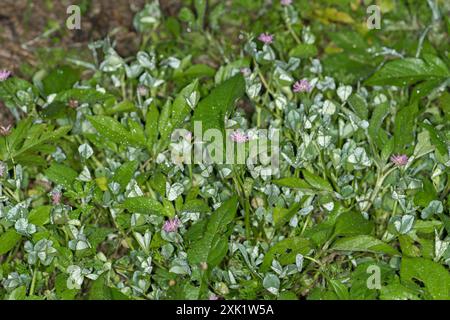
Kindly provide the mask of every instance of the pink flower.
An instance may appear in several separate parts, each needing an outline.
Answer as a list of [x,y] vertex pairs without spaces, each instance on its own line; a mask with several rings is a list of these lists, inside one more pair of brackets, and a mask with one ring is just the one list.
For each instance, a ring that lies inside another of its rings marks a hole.
[[290,5],[292,4],[292,0],[280,0],[281,5],[286,6]]
[[294,83],[293,87],[293,91],[296,93],[301,92],[307,92],[311,91],[312,87],[308,80],[304,79],[303,79]]
[[73,109],[74,109],[78,108],[79,104],[78,100],[72,99],[71,98],[68,102],[69,107]]
[[267,33],[261,33],[258,38],[258,40],[259,40],[265,44],[271,44],[273,41],[273,35],[271,35]]
[[11,76],[11,71],[5,70],[0,70],[0,81],[3,81],[7,79]]
[[5,127],[6,126],[0,126],[0,136],[8,136],[11,132],[12,125],[10,124]]
[[240,131],[236,131],[230,134],[230,139],[235,142],[239,143],[243,143],[249,140],[250,138],[247,134]]
[[57,190],[53,190],[55,191],[51,192],[52,203],[55,205],[60,204],[62,195],[61,192],[62,191]]
[[392,155],[390,159],[392,163],[393,163],[398,166],[404,166],[408,163],[408,159],[410,159],[405,155]]
[[219,296],[216,295],[216,294],[212,294],[209,296],[209,300],[219,300]]
[[149,93],[149,91],[147,87],[143,85],[140,85],[137,87],[137,91],[140,96],[147,96]]
[[163,226],[163,230],[168,233],[177,231],[181,223],[181,221],[176,217],[173,219],[166,220]]

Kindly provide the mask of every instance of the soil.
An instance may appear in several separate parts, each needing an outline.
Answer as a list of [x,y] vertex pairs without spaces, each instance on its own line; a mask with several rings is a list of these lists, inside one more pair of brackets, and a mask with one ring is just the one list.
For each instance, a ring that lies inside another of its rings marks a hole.
[[[42,64],[42,58],[39,54],[40,49],[50,51],[54,48],[62,48],[68,52],[73,49],[81,53],[87,50],[87,44],[93,40],[102,39],[107,35],[113,33],[113,37],[117,43],[117,50],[121,56],[128,56],[137,50],[139,38],[133,27],[133,17],[150,0],[80,0],[76,1],[68,0],[0,0],[1,4],[0,17],[0,69],[12,70],[13,74],[25,77],[30,77],[24,70],[24,66],[28,66],[28,70],[34,70]],[[67,11],[68,6],[74,4],[88,7],[81,16],[81,30],[68,30],[65,25],[68,16]],[[159,0],[164,15],[172,15],[177,14],[181,0]],[[0,126],[13,122],[11,114],[0,102]]]

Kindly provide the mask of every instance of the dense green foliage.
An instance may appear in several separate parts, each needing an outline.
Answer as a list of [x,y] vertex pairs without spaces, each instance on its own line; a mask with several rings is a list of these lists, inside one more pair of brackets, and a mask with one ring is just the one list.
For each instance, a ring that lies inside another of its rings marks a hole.
[[[376,0],[382,14],[381,29],[368,30],[366,9],[372,1],[286,1],[240,0],[230,1],[185,0],[178,16],[165,16],[153,1],[134,17],[134,27],[141,33],[141,50],[132,57],[120,57],[110,38],[92,43],[93,61],[70,59],[54,70],[41,70],[29,81],[12,76],[0,83],[0,98],[17,118],[13,127],[0,129],[0,299],[450,299],[450,108],[449,3],[445,1]],[[171,149],[193,144],[190,137],[170,138],[175,129],[194,130],[194,121],[201,121],[204,129],[230,129],[251,133],[258,129],[280,130],[278,171],[266,176],[268,164],[191,164],[171,162]],[[262,43],[260,33],[274,37]]]

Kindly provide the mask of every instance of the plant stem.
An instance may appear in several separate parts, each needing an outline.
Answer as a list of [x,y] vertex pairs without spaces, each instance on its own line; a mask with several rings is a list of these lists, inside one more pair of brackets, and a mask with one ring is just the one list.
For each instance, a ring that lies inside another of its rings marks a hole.
[[33,276],[31,285],[29,293],[29,296],[33,296],[34,294],[36,282],[37,274],[39,263],[39,261],[37,261],[33,272]]

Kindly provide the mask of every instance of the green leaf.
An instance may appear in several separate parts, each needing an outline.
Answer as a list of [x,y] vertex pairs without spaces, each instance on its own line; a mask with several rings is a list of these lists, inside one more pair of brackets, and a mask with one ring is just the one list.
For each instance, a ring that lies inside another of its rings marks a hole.
[[71,168],[61,164],[55,163],[53,163],[44,173],[50,180],[57,184],[59,184],[63,186],[67,189],[71,189],[73,181],[79,176],[77,172]]
[[428,131],[430,136],[430,140],[431,142],[437,149],[442,155],[447,154],[447,141],[443,134],[442,134],[438,131],[431,125],[427,123],[420,123],[420,125]]
[[414,124],[418,111],[418,107],[416,103],[412,105],[407,107],[402,108],[397,114],[395,118],[394,137],[394,153],[407,153],[411,146],[414,141]]
[[147,139],[147,149],[151,152],[153,151],[153,147],[158,138],[159,130],[158,132],[159,111],[155,104],[152,103],[150,106],[146,116],[145,132]]
[[41,114],[43,118],[48,120],[53,119],[63,118],[68,116],[68,114],[73,113],[75,112],[69,108],[67,104],[60,101],[56,101],[51,103],[45,108],[41,111]]
[[114,106],[116,99],[112,94],[103,93],[94,89],[87,89],[73,88],[75,89],[70,89],[57,94],[57,95],[53,101],[57,101],[67,103],[71,100],[75,100],[78,101],[79,105],[86,103],[89,104],[102,103],[109,102]]
[[409,258],[403,257],[400,270],[401,281],[407,283],[414,283],[414,279],[421,281],[425,286],[425,287],[432,299],[450,300],[450,273],[442,265],[430,260],[422,258]]
[[297,253],[298,254],[307,255],[311,249],[311,245],[309,240],[301,237],[291,237],[283,240],[277,243],[269,249],[265,256],[260,268],[262,272],[266,272],[270,267],[274,258],[282,265],[285,265],[295,263]]
[[49,147],[48,143],[53,142],[64,136],[71,130],[71,126],[64,126],[59,128],[55,130],[52,126],[48,126],[44,124],[39,125],[34,125],[30,127],[26,137],[20,149],[14,152],[14,158],[17,158],[27,152],[40,152],[45,151],[47,153],[55,148],[51,145],[49,151],[48,147]]
[[212,128],[224,131],[224,126],[225,116],[230,113],[236,100],[244,95],[245,91],[245,82],[243,77],[241,74],[237,74],[224,82],[212,90],[212,91],[207,97],[200,101],[194,112],[192,122],[201,121],[203,133],[204,132]]
[[420,300],[417,295],[417,292],[409,288],[404,286],[399,283],[390,283],[385,286],[382,286],[381,289],[380,296],[380,300]]
[[205,213],[210,212],[210,208],[209,207],[205,201],[201,199],[195,199],[191,200],[185,202],[182,208],[183,213],[184,212],[194,212]]
[[112,288],[107,286],[107,271],[101,275],[93,282],[89,292],[89,300],[128,300],[127,296],[122,293],[116,288]]
[[344,284],[337,280],[331,279],[329,279],[328,282],[333,289],[336,294],[340,300],[349,300],[350,298],[349,294],[348,289]]
[[382,150],[388,139],[387,133],[382,129],[382,125],[386,116],[387,116],[389,111],[389,107],[388,103],[383,103],[377,106],[376,106],[372,114],[371,119],[369,123],[368,134],[374,144],[381,150]]
[[363,120],[367,120],[368,118],[368,109],[367,102],[358,94],[353,94],[349,97],[348,102],[349,104],[358,117]]
[[73,68],[69,66],[61,66],[56,69],[52,70],[42,81],[44,93],[47,95],[54,93],[58,93],[65,90],[72,88],[75,83],[80,80],[80,71]]
[[188,103],[192,96],[196,96],[198,101],[199,94],[198,89],[198,80],[196,80],[181,90],[181,92],[177,96],[173,103],[171,111],[172,112],[171,117],[171,125],[173,129],[178,129],[181,125],[187,116],[189,116],[192,110]]
[[25,300],[26,298],[27,289],[25,285],[16,288],[10,293],[7,299],[8,300]]
[[136,121],[131,118],[128,118],[128,125],[130,134],[132,138],[134,144],[140,146],[145,146],[146,144],[146,137],[144,131],[144,130],[140,122]]
[[329,182],[323,178],[310,172],[306,170],[302,170],[303,175],[307,183],[316,189],[331,192],[335,191],[333,189],[333,188]]
[[275,228],[278,228],[282,226],[286,223],[296,214],[297,214],[301,207],[301,203],[297,203],[292,206],[293,207],[287,208],[285,208],[275,207],[273,213],[273,218],[275,226]]
[[142,146],[142,140],[136,137],[126,129],[123,125],[113,118],[111,117],[100,115],[95,116],[87,116],[88,120],[90,121],[93,126],[101,136],[110,140],[116,143],[126,145],[133,145]]
[[174,75],[174,79],[179,79],[188,80],[198,78],[208,77],[212,77],[215,75],[216,71],[215,69],[207,65],[203,64],[196,64],[189,67],[185,70]]
[[135,160],[131,161],[129,161],[120,166],[116,171],[113,177],[112,181],[115,182],[119,183],[120,186],[122,191],[125,190],[126,187],[130,181],[133,177],[135,172],[136,172],[138,166],[138,162]]
[[337,240],[332,247],[333,250],[346,251],[357,251],[377,253],[383,253],[391,255],[400,255],[398,251],[382,241],[371,236],[365,235],[361,235],[357,236],[347,237]]
[[167,100],[162,109],[158,119],[158,130],[164,143],[166,143],[169,141],[171,132],[172,132],[173,128],[171,125],[170,120],[172,112],[172,104],[170,100]]
[[222,204],[210,217],[204,234],[202,238],[194,242],[188,252],[188,259],[190,263],[195,264],[203,262],[209,263],[207,267],[211,269],[219,264],[226,254],[228,249],[228,240],[225,236],[225,232],[227,229],[229,224],[231,224],[235,216],[237,208],[237,197],[234,196]]
[[303,43],[298,45],[289,51],[289,56],[294,57],[302,58],[303,59],[312,57],[317,56],[318,52],[316,45]]
[[4,233],[0,236],[0,255],[6,254],[8,252],[14,248],[15,246],[20,240],[22,236],[19,234],[13,229],[9,229]]
[[410,100],[411,102],[415,102],[428,95],[435,89],[439,87],[443,81],[441,77],[436,79],[428,80],[420,83],[415,86],[412,90],[412,92]]
[[300,178],[292,177],[287,177],[271,181],[275,184],[279,186],[291,188],[306,189],[311,189],[311,186],[304,180]]
[[52,207],[53,206],[40,206],[38,207],[33,209],[29,214],[28,218],[29,222],[37,226],[43,226],[48,223],[50,222],[50,214]]
[[143,196],[141,197],[134,197],[125,199],[125,200],[121,206],[131,212],[135,212],[145,214],[152,214],[150,213],[164,215],[169,216],[162,204],[153,198]]
[[108,115],[112,115],[120,113],[136,111],[136,106],[131,101],[125,100],[121,102],[117,104],[110,108],[106,109],[105,114]]
[[422,80],[429,80],[435,78],[444,78],[450,76],[449,72],[445,65],[438,57],[427,55],[425,60],[414,58],[408,58],[391,61],[387,63],[366,81],[366,85],[383,85],[406,86]]
[[21,91],[28,92],[32,92],[35,97],[39,97],[39,90],[33,85],[27,81],[16,77],[11,77],[3,81],[0,81],[0,100],[4,101],[5,105],[10,108],[15,107],[19,102],[17,96],[17,92]]
[[62,300],[74,300],[75,297],[78,291],[79,290],[73,289],[68,289],[67,286],[67,275],[61,273],[56,276],[55,283],[55,288],[57,297]]
[[205,0],[194,0],[194,6],[196,11],[197,19],[197,25],[199,29],[203,29],[204,19],[207,5],[207,1]]
[[336,220],[334,235],[339,236],[352,236],[369,234],[373,231],[374,227],[374,222],[367,220],[363,217],[361,213],[357,212],[349,211],[351,212],[345,212],[338,216],[337,221]]

